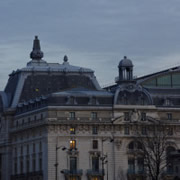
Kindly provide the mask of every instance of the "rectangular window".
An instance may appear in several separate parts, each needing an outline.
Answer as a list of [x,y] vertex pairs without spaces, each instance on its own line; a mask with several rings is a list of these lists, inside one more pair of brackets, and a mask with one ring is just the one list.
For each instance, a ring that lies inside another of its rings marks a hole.
[[124,112],[124,119],[125,121],[129,121],[130,119],[130,117],[129,112]]
[[30,166],[29,163],[30,165],[29,158],[30,157],[27,157],[26,162],[26,173],[30,172],[29,171]]
[[146,127],[142,127],[141,132],[142,135],[147,135],[147,131]]
[[93,156],[92,159],[92,170],[95,171],[99,171],[99,157],[97,156]]
[[69,113],[70,119],[71,120],[75,120],[75,112],[71,112]]
[[28,144],[26,148],[28,149],[26,149],[27,151],[27,156],[29,153],[29,146]]
[[73,172],[77,170],[77,157],[70,157],[70,171]]
[[144,174],[144,159],[142,158],[138,158],[137,161],[138,173],[142,174],[143,172]]
[[39,152],[42,152],[42,142],[40,142],[39,145]]
[[173,135],[173,128],[172,127],[168,127],[167,129],[168,133],[169,136]]
[[168,120],[172,120],[172,113],[167,113],[167,116]]
[[39,169],[41,172],[42,168],[42,157],[40,155],[39,160]]
[[128,159],[128,174],[134,174],[135,172],[135,160],[133,159]]
[[35,143],[33,143],[33,153],[35,153]]
[[93,140],[93,149],[98,149],[98,140]]
[[75,134],[75,127],[71,127],[70,130],[70,134]]
[[17,174],[17,158],[15,158],[14,163],[14,174]]
[[143,112],[141,114],[141,121],[146,121],[146,114],[147,113]]
[[36,170],[36,157],[35,154],[32,160],[32,167],[34,173]]
[[23,171],[23,157],[21,157],[20,160],[20,172],[22,175]]
[[76,147],[76,140],[70,140],[70,149],[75,149]]
[[124,128],[124,133],[125,135],[129,135],[129,128],[130,127],[126,126]]
[[98,134],[98,130],[97,126],[93,126],[92,129],[92,134]]
[[23,146],[21,146],[21,155],[23,155]]
[[97,112],[91,112],[91,118],[92,120],[96,120],[97,118]]

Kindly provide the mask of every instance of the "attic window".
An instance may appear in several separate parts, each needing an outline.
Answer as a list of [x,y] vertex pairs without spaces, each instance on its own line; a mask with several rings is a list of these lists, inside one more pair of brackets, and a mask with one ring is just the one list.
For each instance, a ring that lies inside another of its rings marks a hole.
[[170,99],[165,99],[165,105],[167,106],[171,105],[171,103]]

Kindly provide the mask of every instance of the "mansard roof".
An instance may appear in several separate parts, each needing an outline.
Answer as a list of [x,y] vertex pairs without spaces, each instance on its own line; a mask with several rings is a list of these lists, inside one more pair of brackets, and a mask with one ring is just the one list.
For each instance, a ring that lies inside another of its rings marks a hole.
[[47,95],[51,93],[65,90],[69,90],[69,89],[82,87],[90,90],[94,90],[98,91],[101,90],[99,83],[97,81],[93,70],[86,68],[71,65],[68,61],[68,59],[66,55],[62,64],[56,63],[48,63],[44,60],[42,58],[40,51],[41,51],[39,41],[36,36],[33,48],[33,52],[32,50],[31,55],[32,61],[28,62],[26,67],[17,70],[12,72],[9,76],[10,76],[7,84],[5,90],[6,93],[10,95],[10,101],[11,107],[16,107],[18,103],[32,99],[33,99],[42,95]]

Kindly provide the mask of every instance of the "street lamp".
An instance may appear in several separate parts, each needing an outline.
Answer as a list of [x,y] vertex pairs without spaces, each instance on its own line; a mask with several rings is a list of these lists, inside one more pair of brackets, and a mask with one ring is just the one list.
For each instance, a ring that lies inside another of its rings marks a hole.
[[107,155],[108,154],[104,155],[104,142],[108,140],[110,140],[110,144],[111,143],[115,140],[112,138],[107,138],[103,139],[102,137],[102,148],[101,146],[102,150],[102,154],[101,158],[102,164],[102,169],[103,173],[102,180],[104,180],[104,164],[106,164],[107,162],[107,180],[108,180],[108,165]]
[[65,146],[60,146],[58,147],[56,143],[56,150],[55,148],[56,152],[56,163],[54,164],[55,168],[55,180],[57,180],[58,174],[57,170],[58,168],[58,164],[59,166],[58,161],[58,151],[59,149],[63,150],[63,151],[67,149]]

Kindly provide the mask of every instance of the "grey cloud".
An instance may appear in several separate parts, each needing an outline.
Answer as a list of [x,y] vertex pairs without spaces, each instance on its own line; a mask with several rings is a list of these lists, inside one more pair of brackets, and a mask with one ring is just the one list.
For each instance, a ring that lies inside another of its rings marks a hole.
[[[135,74],[139,75],[147,73],[147,66],[149,72],[160,70],[162,62],[166,67],[176,65],[180,59],[179,51],[180,47],[180,0],[150,0],[152,1],[136,0],[132,1],[128,0],[90,0],[86,1],[82,0],[33,0],[29,1],[19,0],[5,0],[0,2],[0,20],[1,24],[0,33],[0,56],[1,68],[0,66],[1,87],[5,86],[5,77],[1,74],[7,75],[11,70],[25,66],[29,59],[29,54],[31,50],[33,37],[35,34],[39,35],[46,60],[50,62],[61,62],[64,54],[68,55],[72,64],[77,65],[86,66],[95,70],[97,78],[99,79],[101,84],[107,84],[114,81],[114,78],[117,74],[117,66],[120,59],[125,55],[132,59],[135,66]],[[150,66],[156,63],[156,66]]]

